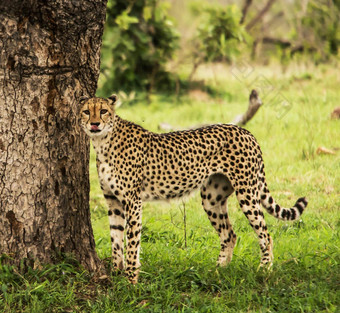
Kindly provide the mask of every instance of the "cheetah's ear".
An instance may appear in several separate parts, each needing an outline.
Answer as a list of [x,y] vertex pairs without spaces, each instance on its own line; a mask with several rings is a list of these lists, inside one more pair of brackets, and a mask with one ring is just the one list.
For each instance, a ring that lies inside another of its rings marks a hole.
[[113,94],[109,97],[107,98],[110,99],[112,101],[112,105],[113,105],[117,102],[118,98],[119,97],[115,94]]

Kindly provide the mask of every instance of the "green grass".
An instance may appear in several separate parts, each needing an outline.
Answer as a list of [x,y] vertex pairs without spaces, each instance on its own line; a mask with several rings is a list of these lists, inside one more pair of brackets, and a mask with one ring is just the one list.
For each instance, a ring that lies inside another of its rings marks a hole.
[[[266,169],[267,182],[276,201],[285,206],[292,205],[299,196],[307,196],[309,204],[301,220],[293,223],[281,222],[265,213],[269,231],[274,239],[274,265],[272,271],[268,273],[257,270],[260,258],[260,253],[256,237],[247,220],[240,211],[233,195],[229,202],[230,217],[238,237],[232,263],[227,268],[216,268],[215,264],[219,251],[219,240],[201,207],[198,194],[185,201],[187,228],[185,241],[182,201],[167,203],[148,203],[144,204],[140,284],[132,287],[123,276],[112,276],[111,283],[97,284],[92,281],[90,275],[76,267],[71,259],[62,264],[48,266],[41,270],[33,270],[22,276],[12,268],[4,266],[0,267],[0,311],[11,312],[234,312],[338,312],[340,307],[340,254],[339,249],[340,209],[340,151],[335,155],[317,155],[316,150],[321,146],[333,149],[340,146],[340,126],[338,121],[329,118],[331,112],[339,103],[339,73],[328,66],[301,70],[291,69],[283,75],[278,69],[256,68],[252,76],[241,82],[232,76],[228,68],[216,69],[212,75],[210,68],[203,68],[196,76],[221,92],[219,98],[196,100],[184,95],[179,99],[162,95],[152,96],[150,104],[144,103],[120,107],[117,112],[124,118],[132,120],[150,130],[157,131],[159,123],[167,122],[177,128],[184,128],[203,123],[230,122],[236,115],[245,111],[247,106],[248,88],[254,87],[248,82],[256,80],[257,75],[262,75],[292,104],[289,112],[281,118],[276,118],[282,107],[270,105],[269,96],[263,99],[264,105],[246,128],[254,134],[262,148]],[[92,222],[99,256],[104,259],[111,257],[110,240],[106,208],[98,183],[95,166],[95,156],[92,150],[90,170]]]

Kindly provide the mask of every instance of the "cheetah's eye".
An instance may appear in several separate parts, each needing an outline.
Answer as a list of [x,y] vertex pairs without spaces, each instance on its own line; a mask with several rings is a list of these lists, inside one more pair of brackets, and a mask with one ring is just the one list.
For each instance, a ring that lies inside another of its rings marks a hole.
[[103,110],[100,110],[100,114],[104,114],[108,112],[109,111],[105,109],[101,109]]
[[87,115],[90,115],[90,111],[88,110],[84,110],[83,113]]

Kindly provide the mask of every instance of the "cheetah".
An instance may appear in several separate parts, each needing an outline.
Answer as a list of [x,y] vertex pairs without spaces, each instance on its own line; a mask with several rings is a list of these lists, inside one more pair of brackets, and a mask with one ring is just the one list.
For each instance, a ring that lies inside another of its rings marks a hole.
[[[158,134],[146,130],[140,126],[119,117],[115,112],[116,94],[106,98],[97,97],[81,99],[80,124],[92,141],[97,157],[97,168],[101,188],[108,205],[113,265],[115,269],[124,271],[131,283],[137,283],[140,267],[140,251],[142,220],[142,201],[168,200],[184,196],[199,188],[203,207],[212,225],[218,233],[220,240],[220,250],[217,265],[224,266],[231,261],[236,240],[236,235],[229,220],[227,208],[227,199],[234,191],[241,208],[258,237],[261,253],[261,265],[271,267],[273,259],[273,241],[268,233],[261,205],[272,215],[281,220],[296,220],[300,217],[307,205],[307,200],[303,197],[298,199],[292,208],[283,208],[275,202],[267,187],[261,150],[255,138],[249,131],[232,124],[220,124],[207,126],[195,129]],[[126,230],[126,262],[124,256],[124,234]]]

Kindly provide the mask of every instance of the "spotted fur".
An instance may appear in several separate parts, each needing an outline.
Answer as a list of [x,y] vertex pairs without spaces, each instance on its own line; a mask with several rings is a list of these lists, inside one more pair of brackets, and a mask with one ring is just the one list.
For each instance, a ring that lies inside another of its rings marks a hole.
[[[268,232],[260,204],[272,215],[281,220],[295,220],[299,218],[308,204],[305,198],[299,198],[293,207],[286,209],[277,204],[272,197],[267,187],[261,150],[256,140],[249,131],[231,124],[219,124],[196,129],[162,134],[152,133],[133,123],[122,119],[115,112],[114,107],[117,97],[114,95],[107,99],[93,98],[82,100],[81,123],[86,133],[91,137],[97,156],[97,167],[101,187],[108,204],[114,268],[124,270],[132,283],[137,282],[140,265],[139,257],[142,222],[142,202],[146,201],[178,198],[188,194],[197,189],[201,190],[202,205],[212,225],[219,235],[221,248],[217,263],[222,266],[231,261],[236,240],[236,236],[229,219],[227,209],[227,199],[234,192],[243,211],[257,235],[262,253],[261,264],[271,266],[273,258],[272,240]],[[124,256],[124,230],[127,237],[126,262]]]

